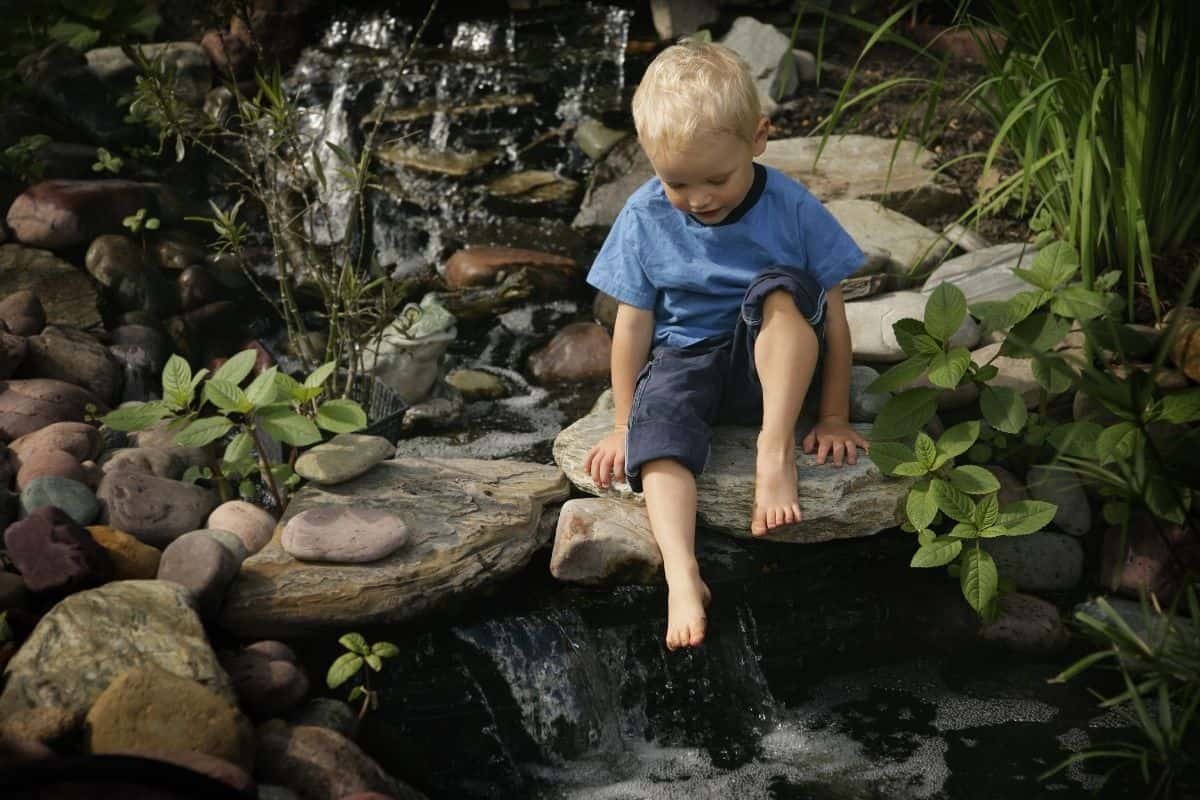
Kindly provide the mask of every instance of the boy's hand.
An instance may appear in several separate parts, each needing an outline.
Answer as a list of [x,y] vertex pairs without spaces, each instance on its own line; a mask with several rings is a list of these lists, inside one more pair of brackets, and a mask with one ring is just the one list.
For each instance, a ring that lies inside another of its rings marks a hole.
[[870,443],[856,431],[845,418],[835,417],[825,417],[820,420],[804,438],[802,444],[805,453],[812,453],[815,446],[817,464],[824,464],[827,456],[831,456],[834,465],[841,466],[844,461],[852,465],[857,464],[857,448],[861,447],[865,451],[869,451]]
[[602,488],[609,488],[613,480],[624,481],[626,431],[622,429],[615,429],[590,449],[585,459],[584,467],[596,484]]

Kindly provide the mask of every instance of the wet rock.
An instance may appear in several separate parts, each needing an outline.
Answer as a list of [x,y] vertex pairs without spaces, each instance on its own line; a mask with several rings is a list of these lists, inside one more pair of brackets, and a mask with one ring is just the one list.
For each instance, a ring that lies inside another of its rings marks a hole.
[[[903,318],[923,319],[928,296],[915,291],[891,293],[845,303],[845,308],[853,345],[853,353],[856,358],[882,362],[898,362],[907,357],[895,336],[893,325]],[[978,324],[968,315],[950,340],[954,346],[973,347],[978,340],[980,333]]]
[[248,647],[239,651],[222,654],[221,661],[232,680],[240,702],[252,716],[262,719],[282,716],[295,708],[303,700],[309,689],[309,681],[302,669],[295,662],[294,654],[283,655],[261,648]]
[[132,536],[113,527],[102,525],[87,526],[88,532],[96,543],[106,551],[113,568],[113,580],[150,580],[156,578],[162,553],[158,549],[142,543]]
[[143,312],[156,319],[164,319],[178,310],[178,300],[172,288],[157,269],[146,270],[119,277],[114,283],[109,295],[114,306],[124,312],[129,313]]
[[105,234],[95,238],[88,247],[85,257],[85,265],[88,272],[101,286],[112,288],[118,285],[122,279],[128,276],[144,273],[148,268],[145,259],[142,245],[129,236],[118,234]]
[[61,595],[100,585],[112,579],[113,569],[105,551],[95,543],[91,536],[62,510],[52,507],[43,507],[32,510],[26,518],[10,525],[4,533],[4,541],[8,556],[21,572],[26,587],[32,592],[45,592]]
[[445,264],[444,273],[447,284],[453,288],[494,285],[502,282],[505,276],[519,270],[529,271],[538,286],[557,286],[565,289],[571,279],[577,278],[580,272],[575,261],[570,258],[537,251],[506,247],[485,247],[481,246],[462,249],[454,253]]
[[265,510],[248,502],[237,500],[226,502],[217,507],[209,516],[206,524],[208,528],[229,531],[240,539],[249,555],[256,553],[260,550],[271,540],[276,523],[275,518]]
[[978,348],[971,353],[972,360],[978,365],[990,363],[998,369],[998,375],[987,383],[992,386],[1009,388],[1017,392],[1024,400],[1027,407],[1032,408],[1036,406],[1039,400],[1041,387],[1034,376],[1032,369],[1032,359],[1018,359],[998,354],[1003,344],[997,343]]
[[887,271],[897,274],[919,273],[931,268],[938,263],[950,247],[949,242],[939,234],[921,225],[911,218],[871,200],[847,199],[831,201],[826,204],[828,210],[860,247],[876,249],[890,254]]
[[619,304],[617,300],[602,292],[597,292],[593,305],[593,315],[596,321],[605,327],[609,332],[613,331]]
[[158,447],[148,446],[133,448],[119,448],[105,452],[100,461],[100,468],[104,474],[123,472],[137,472],[174,480],[179,478],[186,467],[181,459],[169,449]]
[[748,64],[757,89],[763,112],[769,115],[777,105],[777,101],[790,96],[798,86],[797,71],[794,65],[790,38],[774,26],[763,23],[753,17],[742,16],[735,19],[731,29],[722,40],[723,44],[741,56]]
[[1125,536],[1119,527],[1108,528],[1104,536],[1100,571],[1101,581],[1108,589],[1137,600],[1143,591],[1156,595],[1161,605],[1169,604],[1183,583],[1185,574],[1190,570],[1200,569],[1200,542],[1184,527],[1164,522],[1143,514],[1136,515]]
[[255,737],[252,726],[236,706],[224,697],[192,679],[178,676],[153,665],[130,668],[118,676],[97,698],[87,715],[87,749],[94,753],[124,751],[151,742],[156,746],[171,750],[185,751],[192,750],[231,762],[248,771],[254,768]]
[[186,312],[165,321],[175,352],[202,363],[218,357],[226,357],[235,353],[240,342],[245,321],[233,301],[218,301]]
[[605,498],[569,499],[562,507],[558,520],[550,566],[551,572],[556,579],[590,585],[633,584],[658,584],[662,561],[661,553],[650,529],[649,520],[644,507],[627,501]]
[[310,483],[293,497],[282,523],[310,509],[329,505],[379,509],[403,518],[413,534],[412,543],[381,561],[360,566],[295,561],[277,538],[245,562],[226,597],[222,626],[240,637],[283,636],[321,626],[366,625],[417,619],[449,602],[501,581],[523,567],[541,543],[537,527],[543,505],[566,497],[567,485],[557,468],[521,462],[424,458],[387,461],[356,479],[328,491]]
[[[895,525],[897,509],[907,495],[909,480],[885,478],[866,455],[859,453],[858,464],[834,468],[816,464],[815,455],[807,455],[796,449],[803,523],[776,530],[766,538],[779,541],[808,543],[870,535]],[[757,431],[750,428],[723,427],[715,429],[707,467],[697,479],[699,521],[703,525],[734,537],[751,538],[749,530],[752,511]],[[613,429],[613,409],[598,401],[596,409],[561,432],[554,442],[554,458],[577,488],[588,494],[642,500],[623,483],[614,484],[611,490],[600,490],[583,469],[585,455],[592,446]],[[855,426],[865,436],[867,426]]]
[[[188,104],[197,107],[202,106],[204,98],[212,83],[212,68],[208,54],[202,46],[194,42],[159,42],[139,45],[144,58],[152,62],[160,62],[172,75],[171,89],[178,98]],[[140,70],[134,63],[119,46],[93,48],[85,53],[88,69],[105,83],[118,95],[130,94]]]
[[123,219],[146,207],[149,216],[160,217],[174,204],[165,195],[165,187],[124,180],[87,180],[81,181],[55,180],[41,182],[29,188],[14,201],[7,214],[6,221],[16,240],[29,246],[56,250],[85,245],[100,235],[123,232]]
[[247,797],[257,797],[257,788],[253,779],[245,769],[227,760],[192,749],[186,750],[170,749],[152,744],[139,744],[127,749],[113,749],[105,752],[110,755],[127,755],[172,764],[216,780]]
[[445,380],[462,394],[465,400],[470,401],[485,399],[496,399],[509,396],[509,389],[501,378],[491,373],[479,370],[457,369],[448,374]]
[[287,722],[293,726],[313,726],[325,728],[336,732],[348,738],[355,737],[358,726],[357,713],[346,703],[340,700],[323,697],[315,697],[287,716]]
[[342,798],[353,793],[377,791],[401,800],[415,800],[422,797],[390,776],[346,737],[325,728],[306,726],[291,727],[279,720],[271,720],[258,728],[258,774],[263,780],[289,787],[305,800],[325,800],[329,798]]
[[1036,249],[1025,242],[993,246],[948,260],[935,269],[926,280],[922,290],[923,294],[931,294],[935,288],[943,283],[952,283],[963,291],[969,304],[987,301],[1005,301],[1018,294],[1035,288],[1013,273],[1014,268],[1030,269]]
[[79,462],[96,459],[100,455],[103,445],[100,433],[93,425],[81,422],[61,422],[48,425],[14,440],[9,447],[16,456],[21,459],[32,458],[35,453],[48,450],[66,451]]
[[193,310],[222,299],[223,288],[211,275],[206,267],[198,265],[192,265],[180,272],[176,280],[179,306],[184,311]]
[[985,641],[998,644],[1009,650],[1023,654],[1043,656],[1057,654],[1066,648],[1070,638],[1070,634],[1055,605],[1035,596],[1017,593],[1009,593],[999,596],[999,618],[981,628],[980,637]]
[[1079,540],[1069,535],[1046,531],[1021,536],[983,539],[982,545],[993,557],[1000,575],[1013,580],[1019,590],[1034,591],[1053,591],[1071,589],[1078,584],[1082,576],[1084,553]]
[[210,490],[194,485],[137,472],[117,472],[105,474],[96,493],[103,506],[103,522],[133,535],[142,542],[163,548],[185,533],[199,529],[216,505],[216,498]]
[[434,384],[431,396],[405,409],[401,424],[401,430],[406,433],[420,431],[455,430],[461,427],[465,413],[465,402],[461,393],[452,386],[442,380]]
[[688,0],[651,0],[650,4],[653,23],[660,39],[673,41],[680,37],[694,33],[716,21],[719,15],[718,3],[714,0],[699,0],[695,2]]
[[87,334],[74,329],[49,325],[41,334],[27,338],[29,349],[22,371],[25,376],[59,380],[82,387],[106,403],[111,404],[119,398],[123,371],[118,363],[103,345]]
[[471,150],[454,151],[428,148],[417,145],[401,144],[379,146],[376,152],[377,158],[386,164],[418,171],[455,177],[464,177],[494,162],[499,155],[498,151],[490,150],[485,151]]
[[524,170],[494,180],[488,184],[489,206],[494,207],[499,211],[517,214],[540,215],[556,215],[571,209],[580,187],[579,182],[546,170]]
[[557,333],[549,343],[530,356],[528,366],[535,380],[542,384],[567,381],[603,380],[609,376],[611,357],[612,339],[602,326],[591,322],[571,323]]
[[[0,318],[9,324],[11,332],[29,331],[29,335],[39,333],[46,322],[83,328],[95,328],[101,325],[96,287],[86,274],[47,251],[14,244],[0,245],[0,295],[6,298],[0,302]],[[44,311],[40,315],[27,292],[33,294]]]
[[135,347],[143,351],[149,360],[149,368],[156,379],[161,372],[171,352],[169,342],[162,332],[152,327],[143,325],[128,324],[119,326],[110,332],[110,340],[113,346]]
[[[46,322],[46,315],[38,295],[34,291],[25,289],[11,292],[0,300],[0,320],[13,335],[24,336],[36,335],[41,332]],[[4,256],[0,256],[0,270],[4,267]],[[17,251],[4,251],[7,256]]]
[[868,393],[867,388],[873,381],[877,379],[880,373],[873,368],[862,365],[856,365],[851,368],[850,387],[850,421],[857,423],[868,423],[872,422],[891,396],[892,392]]
[[[758,160],[801,182],[822,202],[849,200],[875,201],[920,223],[963,210],[968,202],[959,189],[950,182],[937,177],[933,170],[935,154],[911,141],[902,141],[897,151],[895,139],[858,135],[831,136],[817,161],[817,151],[821,144],[820,137],[799,137],[769,141],[766,150]],[[898,264],[909,265],[917,254],[910,245],[898,251],[890,249]],[[937,235],[930,231],[920,234],[931,242]],[[939,246],[940,253],[945,253],[948,243]],[[921,263],[936,263],[937,257]],[[855,235],[860,247],[865,243]]]
[[1041,465],[1031,467],[1026,477],[1026,485],[1030,494],[1033,499],[1053,503],[1058,507],[1052,523],[1059,529],[1074,536],[1083,536],[1091,530],[1092,520],[1090,504],[1079,477],[1073,472],[1064,468]]
[[117,97],[102,80],[88,70],[86,59],[73,48],[61,41],[23,59],[18,64],[17,73],[24,85],[61,118],[80,128],[91,138],[106,143],[112,143],[127,138],[128,129],[123,122],[124,113],[118,105]]
[[0,380],[7,379],[17,372],[23,363],[28,353],[28,341],[23,337],[0,331]]
[[238,569],[239,563],[230,550],[204,531],[197,530],[179,536],[164,549],[156,578],[161,581],[172,581],[185,587],[202,619],[214,620],[219,612],[226,588]]
[[630,137],[615,145],[596,169],[592,183],[582,202],[580,210],[572,222],[572,226],[578,228],[610,228],[627,200],[640,186],[656,174],[635,137]]
[[590,117],[585,117],[578,123],[573,136],[573,141],[593,161],[600,160],[605,155],[619,142],[630,136],[630,131],[610,129],[597,120]]
[[86,484],[79,481],[58,477],[49,476],[38,478],[30,482],[20,493],[20,502],[22,513],[28,515],[38,508],[53,507],[60,509],[79,525],[88,525],[95,520],[99,512],[99,504],[96,497]]
[[215,30],[208,30],[199,43],[208,56],[217,75],[223,78],[234,77],[244,77],[252,67],[256,59],[255,51],[249,42],[231,32]]
[[78,460],[68,453],[61,450],[46,449],[37,451],[22,459],[16,478],[17,490],[22,490],[33,481],[43,477],[53,477],[64,478],[81,483],[86,483],[85,474]]
[[311,508],[290,518],[282,530],[281,543],[287,553],[300,560],[342,563],[365,563],[379,560],[386,557],[404,545],[409,539],[408,530],[404,520],[393,514],[374,508],[348,508],[330,505]]
[[153,261],[163,270],[181,271],[194,264],[202,264],[206,262],[206,253],[203,243],[195,236],[184,230],[175,229],[163,232],[156,238],[152,250]]
[[339,434],[328,442],[313,447],[298,458],[295,465],[296,472],[305,479],[324,485],[335,485],[358,477],[394,453],[396,446],[382,437],[357,434]]

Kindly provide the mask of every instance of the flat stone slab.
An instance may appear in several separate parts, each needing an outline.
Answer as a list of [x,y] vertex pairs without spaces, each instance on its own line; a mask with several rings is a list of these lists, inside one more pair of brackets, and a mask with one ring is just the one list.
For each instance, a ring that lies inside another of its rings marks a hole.
[[[569,485],[558,467],[500,460],[402,458],[383,462],[357,479],[331,487],[307,486],[295,495],[270,544],[246,560],[225,597],[221,626],[241,637],[280,637],[327,629],[409,621],[500,582],[524,566],[549,535],[538,527],[544,505],[567,498]],[[282,548],[280,530],[292,517],[323,504],[379,509],[405,519],[411,544],[379,561],[356,565],[301,562]]]
[[[897,510],[906,495],[910,481],[885,477],[867,456],[860,452],[857,465],[818,465],[814,457],[796,449],[800,502],[804,519],[799,524],[783,526],[764,538],[776,541],[808,543],[872,535],[897,525]],[[749,539],[752,514],[757,430],[750,428],[722,427],[715,429],[709,461],[704,472],[697,479],[699,524],[735,537]],[[643,498],[623,483],[615,484],[612,490],[601,490],[582,469],[587,451],[613,428],[613,412],[599,402],[596,409],[561,432],[554,442],[554,457],[572,483],[581,490],[596,496],[626,498],[641,503]],[[856,430],[865,435],[870,425],[855,425]]]
[[1019,267],[1026,269],[1031,268],[1036,249],[1033,245],[1024,243],[1012,243],[987,247],[949,260],[938,267],[929,275],[921,291],[926,294],[931,294],[937,286],[947,282],[952,283],[962,290],[969,304],[986,301],[1006,301],[1017,294],[1035,288],[1016,275],[1012,269]]

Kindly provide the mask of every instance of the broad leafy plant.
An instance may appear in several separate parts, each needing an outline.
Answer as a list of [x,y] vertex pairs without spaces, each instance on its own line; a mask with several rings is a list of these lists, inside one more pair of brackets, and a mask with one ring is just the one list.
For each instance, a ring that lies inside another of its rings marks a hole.
[[399,654],[399,648],[391,642],[381,641],[371,644],[360,634],[352,632],[342,636],[338,641],[347,651],[334,661],[327,672],[326,682],[329,689],[336,689],[357,675],[360,679],[360,683],[351,689],[347,700],[352,703],[361,700],[358,717],[359,723],[364,718],[367,712],[378,708],[379,702],[378,689],[372,687],[370,681],[370,673],[382,671],[384,659],[391,658]]
[[[210,375],[206,368],[193,374],[186,360],[173,354],[162,371],[162,400],[128,404],[101,417],[101,422],[120,432],[145,430],[169,419],[178,445],[188,447],[207,447],[232,433],[213,474],[226,496],[228,481],[239,480],[257,470],[281,512],[286,504],[279,485],[294,482],[291,462],[276,464],[269,461],[262,437],[264,433],[295,449],[322,441],[321,430],[344,434],[364,428],[368,420],[357,402],[343,398],[322,400],[326,383],[336,367],[332,362],[319,367],[301,383],[272,366],[260,374],[243,389],[240,384],[250,375],[258,353],[251,349],[236,354]],[[253,488],[243,480],[241,487],[244,495]]]

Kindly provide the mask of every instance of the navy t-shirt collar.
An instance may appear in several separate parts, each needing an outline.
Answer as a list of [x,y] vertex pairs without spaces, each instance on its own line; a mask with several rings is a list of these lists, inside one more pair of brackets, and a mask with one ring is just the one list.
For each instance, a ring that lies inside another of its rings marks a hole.
[[766,185],[767,175],[765,167],[756,162],[753,163],[754,177],[750,188],[741,203],[719,222],[709,225],[697,219],[693,215],[688,215],[691,220],[706,227],[718,227],[736,223],[746,215],[755,204],[762,194]]

